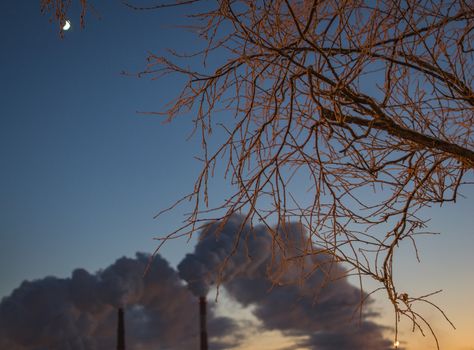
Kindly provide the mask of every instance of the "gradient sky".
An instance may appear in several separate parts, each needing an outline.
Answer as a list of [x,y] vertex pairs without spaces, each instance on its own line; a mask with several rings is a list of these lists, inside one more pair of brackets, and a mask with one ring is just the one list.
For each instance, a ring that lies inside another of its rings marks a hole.
[[[72,29],[59,39],[57,27],[40,14],[38,1],[3,1],[0,16],[1,56],[0,77],[0,298],[7,295],[23,281],[51,275],[65,277],[76,267],[82,267],[92,272],[107,266],[120,256],[132,256],[137,251],[152,252],[157,244],[152,238],[168,232],[180,224],[182,217],[177,213],[156,222],[152,216],[190,190],[200,165],[192,156],[198,155],[198,140],[185,141],[193,126],[186,117],[164,126],[160,117],[137,113],[137,111],[157,111],[178,92],[180,80],[175,78],[154,81],[121,75],[122,71],[137,72],[143,69],[147,52],[164,53],[165,48],[190,49],[196,44],[193,34],[172,27],[187,22],[178,9],[144,12],[133,11],[114,1],[101,2],[96,9],[98,14],[89,13],[85,30],[80,29],[77,15],[72,17]],[[444,350],[474,350],[472,331],[474,324],[474,267],[473,203],[474,191],[473,187],[462,190],[466,197],[453,206],[433,209],[424,213],[433,217],[430,228],[444,234],[420,238],[419,246],[422,263],[418,264],[410,247],[402,247],[399,257],[397,278],[401,286],[414,294],[425,294],[442,288],[444,293],[434,298],[458,327],[454,332],[435,311],[427,311],[428,318],[433,322]],[[174,267],[192,247],[194,242],[181,241],[167,245],[161,253]],[[434,349],[433,339],[409,335],[409,324],[402,327],[402,339],[408,349]],[[384,316],[381,322],[391,326],[393,319],[382,293],[376,297],[376,305]],[[218,182],[214,192],[223,196],[228,190]],[[264,347],[253,342],[247,349]]]

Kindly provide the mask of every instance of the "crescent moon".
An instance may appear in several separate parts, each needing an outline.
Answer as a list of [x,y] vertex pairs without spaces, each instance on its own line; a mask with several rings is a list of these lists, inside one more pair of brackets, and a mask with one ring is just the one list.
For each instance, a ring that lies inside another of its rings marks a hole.
[[65,20],[65,22],[62,28],[62,30],[66,31],[70,29],[71,28],[71,24],[69,20]]

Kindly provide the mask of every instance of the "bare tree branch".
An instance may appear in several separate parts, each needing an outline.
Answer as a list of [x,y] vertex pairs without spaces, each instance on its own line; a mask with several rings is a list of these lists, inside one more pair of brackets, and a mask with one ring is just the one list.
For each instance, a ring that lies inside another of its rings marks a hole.
[[[474,168],[474,52],[473,47],[474,7],[471,1],[453,0],[434,1],[284,0],[217,0],[205,3],[206,12],[195,14],[189,19],[198,22],[196,34],[206,42],[203,49],[195,53],[166,56],[149,55],[147,69],[141,73],[155,78],[174,73],[186,77],[187,82],[168,110],[160,113],[172,120],[180,114],[193,114],[196,134],[202,139],[202,170],[190,194],[168,209],[173,210],[182,203],[191,201],[194,206],[185,223],[165,239],[193,234],[208,218],[228,220],[233,213],[244,211],[249,221],[258,220],[272,228],[275,220],[280,226],[292,220],[300,221],[307,229],[311,243],[306,250],[295,256],[275,238],[274,248],[290,261],[304,255],[328,254],[334,263],[342,263],[349,267],[348,272],[370,277],[380,285],[392,303],[397,322],[405,315],[421,333],[426,329],[436,337],[429,323],[415,309],[417,303],[428,303],[446,315],[428,299],[431,295],[413,297],[407,291],[399,292],[393,279],[397,247],[405,239],[412,241],[417,257],[416,236],[424,230],[427,220],[422,214],[422,208],[455,201]],[[232,195],[213,208],[209,206],[208,190],[215,170],[220,163],[225,170],[224,175],[233,191]],[[56,18],[63,18],[64,1],[42,0],[42,9],[56,5]],[[212,64],[202,65],[202,71],[191,70],[178,62],[200,59],[205,63],[211,58]],[[213,130],[220,127],[226,140],[212,143]],[[194,1],[159,3],[152,8],[183,5]],[[237,233],[236,245],[247,238]],[[306,195],[298,197],[302,187],[306,189]]]

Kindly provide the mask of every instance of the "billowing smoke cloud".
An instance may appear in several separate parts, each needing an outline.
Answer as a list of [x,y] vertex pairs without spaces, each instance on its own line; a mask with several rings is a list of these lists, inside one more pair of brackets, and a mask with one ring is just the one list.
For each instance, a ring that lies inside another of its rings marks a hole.
[[[137,252],[136,259],[122,258],[104,270],[92,275],[84,269],[76,269],[70,278],[65,279],[50,277],[30,282],[25,281],[10,296],[3,299],[0,304],[0,349],[17,350],[84,350],[115,349],[116,343],[117,306],[125,306],[126,337],[127,349],[131,350],[160,349],[196,349],[199,343],[198,305],[196,299],[183,285],[176,272],[158,255],[144,278],[143,273],[149,261],[149,256]],[[214,347],[211,339],[211,349],[226,347],[220,337],[236,330],[236,324],[228,318],[216,318],[211,308],[209,312],[209,332],[216,337]]]
[[[361,297],[359,290],[344,279],[326,283],[346,272],[341,266],[330,264],[325,254],[316,254],[293,260],[289,263],[285,258],[298,255],[312,247],[300,225],[289,225],[273,234],[276,241],[272,241],[270,231],[263,226],[248,227],[240,216],[234,216],[224,225],[218,222],[209,225],[202,233],[194,254],[188,254],[179,266],[180,274],[196,296],[206,295],[211,285],[221,280],[230,297],[247,306],[251,305],[254,313],[261,321],[265,329],[281,331],[285,334],[298,336],[299,342],[293,349],[307,348],[320,350],[347,349],[381,350],[390,348],[390,343],[382,336],[383,328],[371,321],[366,313],[360,321],[354,310]],[[159,255],[155,258],[147,275],[143,278],[143,272],[149,261],[149,256],[137,253],[136,258],[121,258],[104,270],[92,275],[84,269],[76,269],[70,278],[63,279],[51,277],[24,283],[0,303],[0,349],[19,350],[92,350],[115,348],[117,307],[125,306],[127,350],[155,349],[159,350],[196,349],[199,341],[197,300],[184,285],[176,272]],[[237,345],[244,338],[238,324],[229,318],[216,317],[211,306],[208,313],[211,350],[229,349]],[[301,272],[309,273],[305,281],[300,281]],[[279,249],[279,245],[286,247],[287,257]],[[240,243],[236,245],[236,235],[240,232]],[[231,256],[222,268],[222,263],[231,252]]]
[[[201,239],[195,249],[194,254],[188,254],[178,267],[180,276],[187,281],[190,289],[197,295],[205,295],[213,283],[220,281],[231,297],[246,306],[253,305],[254,315],[261,320],[265,328],[271,330],[279,330],[288,335],[303,336],[306,340],[296,346],[322,350],[344,349],[369,350],[381,350],[391,348],[391,342],[383,337],[384,328],[369,320],[369,315],[366,311],[361,320],[356,311],[362,297],[359,289],[348,283],[347,278],[341,278],[347,272],[339,265],[331,264],[329,257],[321,252],[289,260],[285,258],[299,256],[312,247],[301,225],[291,224],[273,233],[262,225],[251,228],[241,216],[234,216],[223,225],[220,221],[210,224],[201,232]],[[230,254],[230,258],[223,267],[222,263]],[[240,236],[240,243],[236,245],[236,235]],[[301,279],[302,273],[307,275],[305,279]]]

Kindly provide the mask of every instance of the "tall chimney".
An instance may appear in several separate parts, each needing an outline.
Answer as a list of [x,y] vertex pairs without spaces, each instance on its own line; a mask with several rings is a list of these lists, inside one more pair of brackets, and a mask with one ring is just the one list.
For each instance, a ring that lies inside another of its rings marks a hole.
[[124,318],[124,312],[122,307],[118,308],[118,316],[117,337],[117,350],[125,350],[125,339]]
[[207,328],[206,313],[206,309],[207,305],[206,301],[206,297],[203,296],[199,297],[200,320],[200,350],[208,350]]

